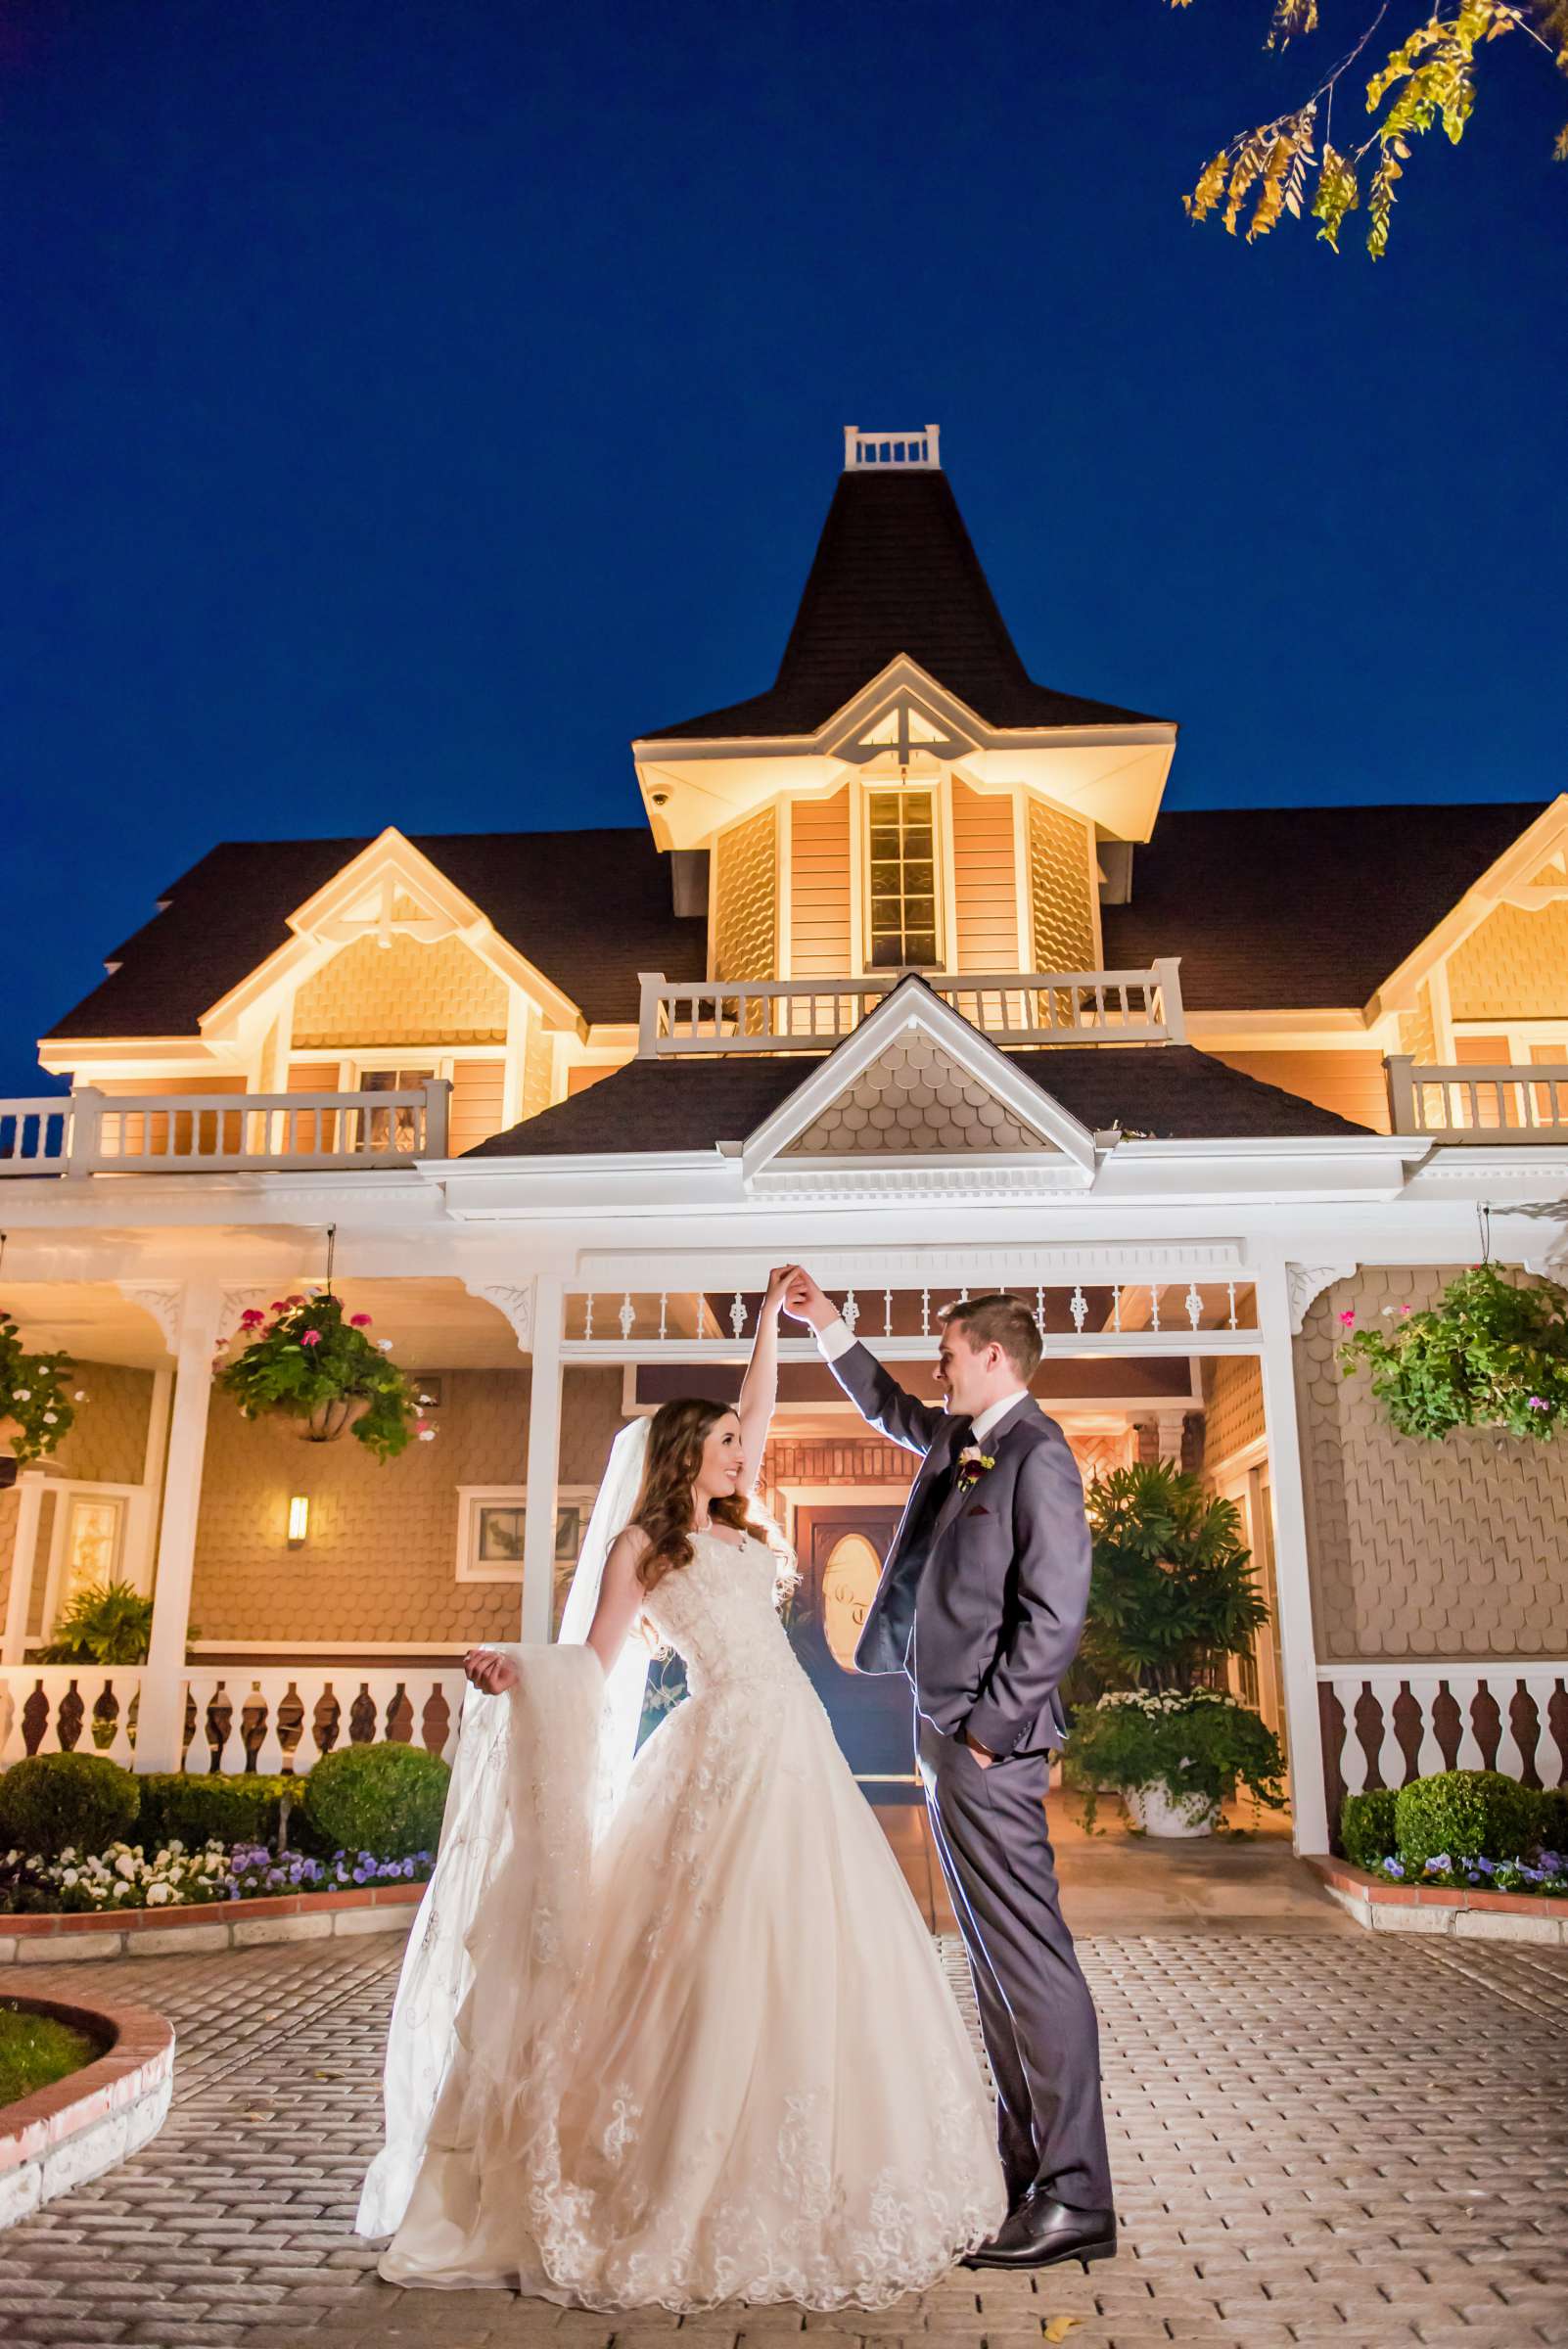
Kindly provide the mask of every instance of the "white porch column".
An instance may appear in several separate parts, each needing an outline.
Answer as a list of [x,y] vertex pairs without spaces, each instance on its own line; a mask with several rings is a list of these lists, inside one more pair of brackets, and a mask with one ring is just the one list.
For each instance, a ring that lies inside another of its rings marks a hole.
[[20,1472],[16,1487],[19,1503],[3,1638],[0,1642],[0,1665],[21,1665],[23,1657],[42,1498],[48,1482],[42,1469],[30,1468]]
[[174,1400],[169,1425],[161,1523],[158,1548],[150,1645],[138,1714],[136,1764],[139,1771],[178,1771],[182,1761],[185,1695],[185,1653],[214,1353],[224,1298],[217,1287],[186,1286],[181,1299],[175,1364]]
[[1329,1838],[1317,1693],[1302,1464],[1295,1386],[1289,1292],[1285,1265],[1273,1261],[1258,1267],[1256,1293],[1262,1351],[1260,1359],[1275,1523],[1275,1577],[1290,1759],[1295,1849],[1301,1853],[1327,1854]]
[[551,1635],[562,1405],[561,1348],[564,1328],[564,1284],[560,1276],[541,1274],[535,1282],[531,1336],[531,1380],[526,1475],[527,1489],[521,1636],[525,1641],[548,1642]]

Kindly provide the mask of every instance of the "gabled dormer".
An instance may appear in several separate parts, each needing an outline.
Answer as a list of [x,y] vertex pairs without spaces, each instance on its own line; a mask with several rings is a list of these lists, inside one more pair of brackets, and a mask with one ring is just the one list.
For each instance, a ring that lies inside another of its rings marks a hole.
[[941,464],[936,427],[900,436],[846,431],[844,465],[773,686],[746,700],[659,729],[633,745],[645,806],[660,848],[709,863],[710,975],[727,979],[841,977],[902,967],[947,972],[1093,969],[1101,964],[1098,903],[1123,878],[1127,844],[1149,837],[1175,746],[1173,723],[1037,683],[1029,674],[1000,614]]

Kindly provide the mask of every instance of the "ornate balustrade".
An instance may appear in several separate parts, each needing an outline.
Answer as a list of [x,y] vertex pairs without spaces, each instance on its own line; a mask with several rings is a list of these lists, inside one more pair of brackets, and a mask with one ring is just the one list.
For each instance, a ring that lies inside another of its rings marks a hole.
[[1398,1788],[1415,1778],[1452,1769],[1494,1769],[1537,1787],[1568,1783],[1568,1662],[1501,1661],[1461,1664],[1332,1665],[1318,1670],[1318,1696],[1330,1821],[1336,1820],[1342,1796],[1377,1787]]
[[67,1097],[0,1102],[0,1176],[62,1175],[396,1167],[418,1157],[443,1158],[447,1151],[449,1082],[435,1079],[412,1088],[269,1093],[144,1093],[116,1096],[87,1086]]
[[135,1714],[145,1673],[143,1667],[24,1664],[0,1668],[0,1768],[32,1754],[74,1750],[101,1755],[128,1767],[133,1763]]
[[1568,1141],[1568,1063],[1430,1065],[1403,1055],[1386,1057],[1393,1132],[1425,1135],[1446,1143],[1494,1145],[1499,1142],[1549,1140]]
[[[835,980],[669,982],[661,974],[641,974],[639,1057],[823,1052],[853,1032],[907,975],[894,972]],[[925,975],[932,991],[993,1040],[1006,1045],[1181,1042],[1185,1036],[1177,958],[1166,958],[1145,969],[1093,972]]]
[[[188,1772],[306,1772],[323,1754],[346,1745],[392,1741],[415,1744],[451,1759],[465,1681],[460,1667],[382,1661],[373,1665],[282,1662],[277,1665],[221,1664],[187,1667],[184,1767]],[[136,1719],[145,1667],[25,1664],[0,1668],[0,1768],[33,1754],[67,1751],[98,1754],[133,1768]]]

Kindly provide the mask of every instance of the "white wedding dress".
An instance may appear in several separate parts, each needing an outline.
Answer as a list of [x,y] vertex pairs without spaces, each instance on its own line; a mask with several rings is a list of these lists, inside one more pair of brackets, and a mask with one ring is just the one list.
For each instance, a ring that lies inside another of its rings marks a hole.
[[[393,2234],[380,2273],[403,2285],[504,2286],[597,2310],[701,2310],[724,2299],[874,2309],[930,2283],[998,2226],[1006,2208],[990,2100],[931,1938],[783,1630],[773,1600],[775,1560],[763,1543],[697,1534],[690,1565],[668,1573],[645,1602],[656,1632],[685,1658],[690,1693],[644,1746],[605,1838],[593,1849],[592,1792],[603,1676],[586,1648],[518,1649],[520,1687],[480,1704],[490,1718],[511,1716],[475,1785],[491,1808],[452,1837],[453,1898],[481,1836],[499,1839],[466,1947],[462,1999],[438,2091],[428,2072],[439,2004],[410,1954],[393,2032],[407,2082],[389,2056],[389,2140],[364,2190],[359,2232]],[[439,1879],[428,1895],[427,1939],[438,1926]],[[423,2095],[433,2105],[424,2120],[398,2127]]]

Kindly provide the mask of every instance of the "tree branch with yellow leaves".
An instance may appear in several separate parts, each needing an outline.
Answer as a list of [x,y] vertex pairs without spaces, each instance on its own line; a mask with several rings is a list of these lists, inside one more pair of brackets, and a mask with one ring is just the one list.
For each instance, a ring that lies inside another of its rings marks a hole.
[[[1387,19],[1393,0],[1384,0],[1359,40],[1299,107],[1239,135],[1211,160],[1183,205],[1195,222],[1218,217],[1232,236],[1240,228],[1249,244],[1269,233],[1283,215],[1317,219],[1317,237],[1337,253],[1346,216],[1361,207],[1365,169],[1366,250],[1377,260],[1387,249],[1397,187],[1415,139],[1438,126],[1456,145],[1474,108],[1477,52],[1515,32],[1535,43],[1568,76],[1568,0],[1463,0],[1448,14],[1439,6],[1393,49],[1365,84],[1365,112],[1380,117],[1363,140],[1336,148],[1332,134],[1335,90],[1359,64]],[[1276,51],[1319,29],[1319,0],[1273,0],[1266,46]],[[1554,144],[1555,160],[1568,162],[1567,126]],[[1172,7],[1189,7],[1192,0],[1168,0]]]

